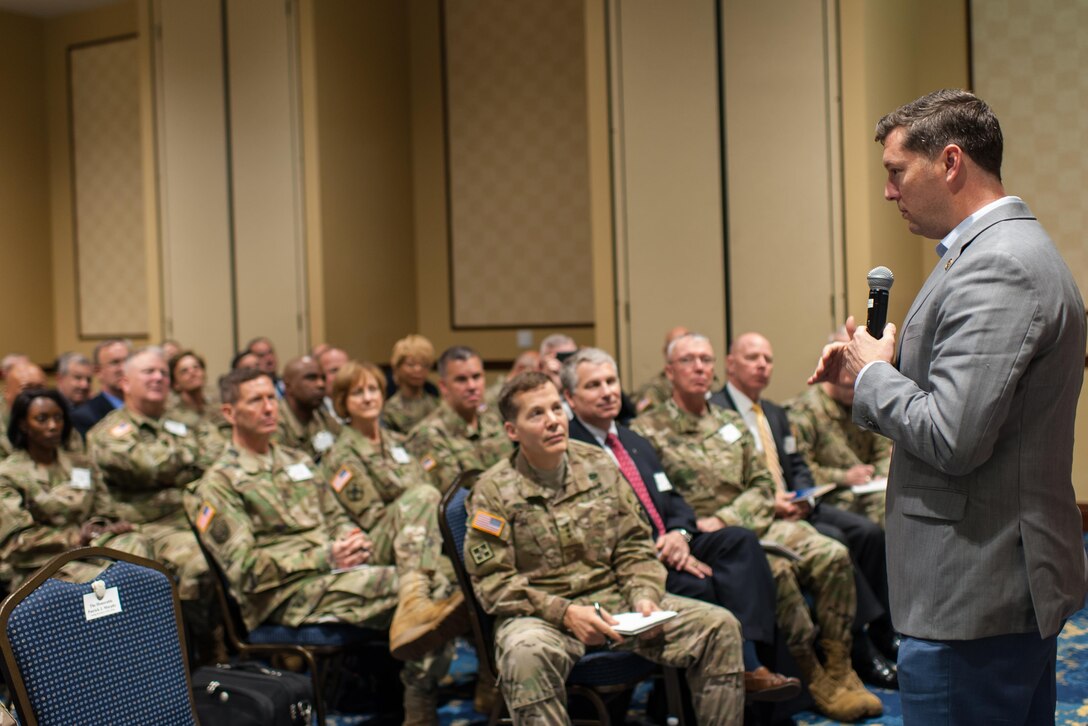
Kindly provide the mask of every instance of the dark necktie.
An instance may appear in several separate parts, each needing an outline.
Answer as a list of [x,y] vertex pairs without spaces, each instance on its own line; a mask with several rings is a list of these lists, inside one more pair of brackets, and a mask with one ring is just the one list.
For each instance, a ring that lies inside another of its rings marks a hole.
[[642,505],[646,510],[658,534],[663,535],[666,531],[664,522],[654,503],[648,490],[640,475],[637,467],[615,434],[609,433],[606,437],[606,444],[614,454],[621,472],[628,481]]

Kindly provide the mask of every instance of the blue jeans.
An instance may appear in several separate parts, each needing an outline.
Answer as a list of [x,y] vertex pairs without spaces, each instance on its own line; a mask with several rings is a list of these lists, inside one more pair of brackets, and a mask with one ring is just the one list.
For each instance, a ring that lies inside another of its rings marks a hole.
[[1002,725],[1031,726],[1054,723],[1056,700],[1056,635],[1041,639],[1036,632],[958,641],[935,641],[904,637],[899,651],[898,672],[904,726]]

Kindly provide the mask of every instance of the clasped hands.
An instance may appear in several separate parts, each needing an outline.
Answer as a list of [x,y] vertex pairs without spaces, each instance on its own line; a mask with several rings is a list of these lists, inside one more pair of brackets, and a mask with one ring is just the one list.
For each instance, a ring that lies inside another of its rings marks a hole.
[[331,543],[331,555],[334,569],[345,569],[368,563],[373,544],[368,535],[358,528],[353,528],[340,538]]
[[862,368],[870,362],[883,361],[891,363],[894,359],[896,327],[891,323],[886,324],[881,339],[873,338],[864,327],[858,327],[854,317],[850,316],[845,323],[846,331],[849,341],[845,342],[838,341],[830,343],[824,347],[813,373],[807,381],[809,385],[820,382],[827,382],[839,385],[852,386]]

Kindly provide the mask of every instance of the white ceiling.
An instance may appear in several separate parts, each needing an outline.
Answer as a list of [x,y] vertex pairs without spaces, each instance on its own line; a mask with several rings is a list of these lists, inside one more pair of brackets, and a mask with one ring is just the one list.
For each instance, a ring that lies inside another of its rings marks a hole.
[[0,11],[42,18],[51,18],[115,3],[121,0],[0,0]]

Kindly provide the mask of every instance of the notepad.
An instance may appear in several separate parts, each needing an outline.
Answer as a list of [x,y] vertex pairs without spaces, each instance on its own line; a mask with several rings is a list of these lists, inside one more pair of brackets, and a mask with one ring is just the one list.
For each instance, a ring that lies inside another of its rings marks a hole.
[[887,478],[883,477],[874,479],[864,484],[855,485],[850,488],[854,494],[859,495],[886,491],[887,485]]
[[647,616],[637,612],[629,612],[612,615],[620,623],[611,627],[618,633],[625,636],[637,635],[655,627],[677,616],[677,611],[656,611]]

